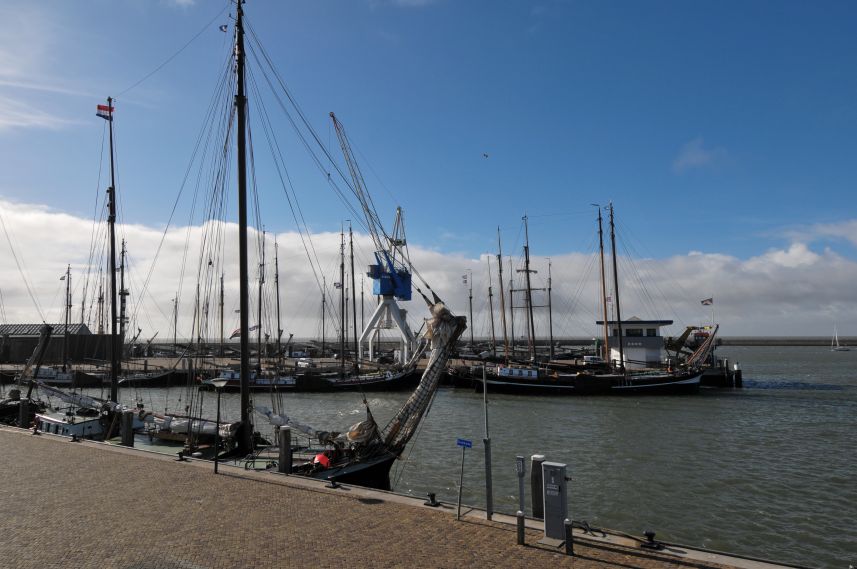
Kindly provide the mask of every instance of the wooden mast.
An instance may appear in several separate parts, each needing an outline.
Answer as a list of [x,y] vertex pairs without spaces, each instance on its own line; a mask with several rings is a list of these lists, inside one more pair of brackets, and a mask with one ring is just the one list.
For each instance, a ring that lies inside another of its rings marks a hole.
[[531,279],[530,274],[535,271],[530,270],[529,244],[528,239],[528,216],[523,216],[525,232],[525,243],[524,247],[525,259],[525,266],[524,270],[526,282],[526,297],[528,324],[529,349],[531,361],[535,361],[536,357],[533,309],[532,296]]
[[623,347],[624,343],[622,331],[622,323],[620,307],[619,289],[618,282],[617,262],[613,206],[611,201],[609,206],[610,218],[609,216],[612,254],[615,299],[618,336],[618,342],[620,361],[619,363],[620,371],[625,372],[624,353]]
[[606,280],[604,257],[603,231],[602,222],[601,207],[597,205],[598,209],[598,230],[599,240],[600,262],[601,284],[601,295],[603,318],[603,324],[604,342],[602,355],[605,362],[610,362],[609,341],[609,329],[607,305]]
[[251,422],[250,403],[249,311],[249,285],[248,256],[246,135],[247,130],[246,119],[247,99],[245,93],[245,56],[242,0],[237,0],[236,21],[236,45],[235,49],[237,89],[234,101],[237,117],[237,165],[239,220],[240,318],[240,394],[241,430],[237,440],[239,454],[248,454],[252,449],[253,426]]
[[554,346],[552,322],[552,286],[551,263],[549,259],[548,268],[547,291],[549,330],[549,340],[550,344],[549,349],[549,359],[552,361],[555,355]]
[[342,378],[345,374],[346,318],[346,312],[347,306],[345,298],[344,251],[344,228],[341,228],[341,245],[339,282],[340,294],[340,351],[339,355],[340,363],[340,372]]
[[66,283],[66,294],[65,327],[63,342],[63,360],[62,371],[67,372],[68,362],[69,326],[70,324],[70,312],[72,307],[70,285],[71,278],[70,273],[70,265],[68,265],[65,277]]
[[259,266],[258,301],[257,312],[257,355],[256,378],[261,377],[262,369],[262,317],[263,289],[265,281],[265,257],[266,233],[263,228],[261,254],[261,260]]
[[496,339],[493,308],[493,296],[490,257],[488,260],[488,274],[489,278],[488,291],[489,309],[489,313],[491,332],[491,339],[492,355],[496,358]]
[[349,220],[349,236],[350,258],[351,284],[352,316],[352,321],[355,364],[359,371],[359,361],[357,360],[358,348],[357,322],[356,318],[357,314],[356,309],[356,297],[354,259],[354,250],[352,226]]
[[509,340],[507,330],[505,299],[503,280],[502,245],[501,247],[500,229],[499,225],[497,229],[498,245],[498,253],[496,257],[497,258],[499,274],[500,298],[501,319],[503,328],[504,348],[504,358],[508,364],[509,358]]
[[116,261],[115,233],[116,205],[114,154],[113,119],[112,96],[107,98],[109,133],[110,167],[111,183],[108,189],[108,217],[110,256],[109,261],[110,283],[110,308],[111,316],[110,337],[110,360],[111,364],[110,381],[110,401],[118,402],[118,383],[119,367],[118,363],[117,306]]
[[279,361],[282,356],[281,336],[283,331],[281,327],[280,298],[279,278],[278,259],[278,244],[275,233],[275,274],[274,274],[276,294],[276,308],[277,330],[277,337],[276,341],[277,353],[277,361]]

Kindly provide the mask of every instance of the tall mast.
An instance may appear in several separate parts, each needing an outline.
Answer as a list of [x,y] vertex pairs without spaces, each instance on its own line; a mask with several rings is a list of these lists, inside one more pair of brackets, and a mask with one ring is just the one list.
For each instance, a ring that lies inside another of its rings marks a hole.
[[110,379],[110,401],[118,402],[118,377],[119,373],[118,358],[117,311],[116,261],[115,240],[116,202],[114,155],[113,116],[112,97],[107,97],[108,116],[111,184],[108,190],[108,218],[110,253],[109,263],[110,281],[110,298],[111,326],[110,355],[111,366]]
[[488,287],[489,313],[490,321],[491,337],[492,355],[496,358],[496,339],[494,322],[493,303],[493,296],[491,272],[491,261],[489,257],[488,262],[488,274],[489,278]]
[[619,361],[620,370],[624,373],[625,369],[623,345],[624,345],[622,330],[622,324],[620,304],[618,278],[614,218],[614,210],[611,202],[609,206],[610,218],[609,216],[612,256],[615,300],[618,335],[619,355],[620,363]]
[[470,333],[470,343],[471,349],[473,349],[474,343],[474,334],[473,330],[475,326],[473,320],[473,282],[472,284],[473,277],[473,273],[471,269],[468,269],[469,273],[469,279],[468,283],[469,287],[469,308],[470,326],[468,326]]
[[344,242],[344,227],[341,230],[341,238],[340,271],[339,275],[340,293],[340,352],[339,356],[340,362],[340,372],[342,377],[344,377],[345,371],[345,359],[346,315],[345,284],[344,265],[345,267],[344,256],[345,245]]
[[509,302],[510,306],[509,310],[511,339],[511,351],[512,357],[514,357],[516,349],[515,329],[514,324],[515,320],[514,315],[514,282],[513,277],[514,273],[511,255],[509,261]]
[[236,46],[235,50],[237,89],[234,102],[237,114],[237,161],[239,226],[240,302],[240,389],[241,431],[238,437],[238,450],[242,455],[251,452],[253,431],[250,412],[250,396],[249,317],[249,292],[247,206],[246,123],[247,100],[245,94],[245,56],[242,0],[237,0],[236,21]]
[[280,294],[279,281],[278,258],[278,244],[275,234],[275,273],[276,305],[277,333],[276,343],[277,351],[277,360],[282,356],[281,340],[282,332],[280,314]]
[[361,329],[365,329],[365,313],[364,290],[364,278],[361,274],[361,292],[360,290],[361,298]]
[[220,340],[220,348],[219,353],[222,358],[224,354],[224,345],[225,341],[224,332],[224,275],[222,272],[220,279],[220,296],[219,300]]
[[535,361],[536,354],[533,311],[532,300],[531,275],[530,265],[528,235],[528,219],[526,215],[523,217],[525,232],[525,243],[524,247],[525,261],[525,266],[524,270],[526,281],[526,305],[528,320],[528,334],[529,340],[530,360]]
[[121,244],[120,276],[119,297],[119,346],[120,350],[118,360],[118,372],[121,373],[121,365],[127,321],[126,314],[126,305],[128,293],[125,286],[126,245],[123,237]]
[[498,262],[500,294],[501,316],[503,329],[504,347],[504,357],[508,363],[509,355],[509,340],[507,332],[507,327],[505,301],[505,297],[503,281],[503,274],[502,251],[499,225],[497,229],[498,241],[498,253],[496,257]]
[[609,329],[607,305],[606,279],[604,259],[604,248],[602,222],[601,207],[597,205],[598,209],[598,229],[600,257],[601,289],[601,294],[603,318],[603,331],[604,335],[603,358],[605,362],[609,362],[610,358],[609,345]]
[[70,285],[71,278],[70,273],[70,265],[68,265],[65,277],[66,283],[66,294],[65,327],[63,343],[63,361],[62,370],[63,372],[67,371],[68,363],[68,346],[69,336],[70,312],[72,307]]
[[178,299],[178,293],[173,300],[174,305],[173,308],[174,332],[174,344],[173,348],[176,353],[178,349],[177,344],[177,329],[178,311],[177,307]]
[[98,282],[99,286],[96,315],[98,334],[103,336],[104,332],[104,306],[103,283],[103,276],[102,269],[99,268]]
[[326,330],[325,326],[326,314],[326,278],[323,276],[322,301],[321,319],[322,327],[322,338],[321,357],[324,357],[326,349]]
[[356,294],[355,281],[354,258],[354,250],[352,226],[349,220],[349,236],[350,258],[351,282],[352,315],[352,322],[355,360],[356,362],[358,351],[358,344],[356,312]]
[[257,310],[257,368],[256,366],[257,378],[261,376],[262,366],[262,315],[263,293],[263,288],[265,280],[265,260],[266,238],[266,233],[263,228],[261,254],[261,261],[259,265],[258,303]]
[[549,259],[548,268],[547,290],[549,329],[549,340],[550,344],[549,349],[549,359],[553,360],[555,355],[554,348],[552,321],[552,288],[551,267],[551,263]]

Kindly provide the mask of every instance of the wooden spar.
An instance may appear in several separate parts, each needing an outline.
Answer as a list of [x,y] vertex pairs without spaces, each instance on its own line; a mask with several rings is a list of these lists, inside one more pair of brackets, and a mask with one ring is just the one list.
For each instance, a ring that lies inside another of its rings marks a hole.
[[469,289],[469,319],[470,339],[470,343],[471,349],[473,349],[474,343],[474,338],[473,307],[473,302],[472,304],[473,297],[472,276],[473,274],[471,269],[468,269],[469,273],[469,279],[468,283]]
[[509,271],[510,275],[509,284],[509,301],[510,305],[509,309],[511,340],[511,352],[513,359],[516,351],[515,329],[514,322],[515,324],[514,312],[514,301],[513,290],[514,284],[513,277],[514,273],[512,263],[512,259],[510,255],[509,262]]
[[283,331],[281,327],[280,298],[279,278],[278,261],[278,244],[275,234],[275,274],[274,274],[276,294],[276,309],[277,331],[276,345],[277,349],[277,360],[279,361],[282,356],[281,336]]
[[326,330],[325,326],[326,312],[326,278],[323,276],[322,301],[321,317],[322,329],[322,338],[321,353],[321,357],[325,357],[326,345]]
[[124,342],[126,331],[126,307],[128,292],[125,287],[126,244],[124,239],[122,239],[121,246],[121,252],[119,272],[120,276],[120,281],[118,294],[119,298],[119,350],[117,368],[117,375],[121,375],[122,357],[124,350]]
[[525,232],[525,243],[524,247],[525,261],[525,266],[524,270],[526,283],[526,305],[528,321],[528,346],[530,354],[530,360],[535,361],[536,357],[533,309],[532,296],[531,279],[530,275],[532,271],[530,269],[529,247],[528,236],[528,219],[526,215],[523,217]]
[[109,261],[110,283],[110,309],[111,315],[110,338],[110,360],[111,364],[110,381],[110,401],[118,402],[118,377],[119,373],[118,354],[117,315],[117,301],[115,236],[116,202],[114,155],[113,117],[112,97],[107,98],[109,130],[110,168],[111,183],[108,189],[108,221],[110,254]]
[[602,356],[605,362],[610,362],[609,343],[609,330],[607,304],[606,284],[604,258],[603,230],[602,225],[601,207],[597,205],[598,209],[598,227],[599,241],[600,261],[601,283],[601,294],[603,318],[604,343]]
[[65,278],[66,282],[66,294],[65,327],[63,342],[62,371],[65,372],[67,371],[69,357],[68,356],[69,331],[70,317],[70,311],[72,307],[70,285],[71,278],[70,273],[70,265],[68,265]]
[[555,355],[554,348],[552,321],[552,302],[551,298],[552,292],[551,263],[549,259],[548,268],[547,291],[549,330],[549,340],[550,344],[549,349],[549,359],[552,361]]
[[354,258],[354,253],[353,234],[351,222],[349,220],[349,236],[350,258],[351,282],[352,317],[353,339],[354,343],[353,347],[354,351],[356,365],[359,366],[359,362],[357,361],[358,347],[358,342],[356,313],[356,294],[355,281]]
[[266,233],[263,228],[262,240],[261,261],[259,265],[258,299],[257,314],[257,363],[256,370],[257,378],[261,376],[262,368],[262,315],[263,293],[263,288],[265,280],[265,263]]
[[491,272],[491,263],[489,257],[488,262],[488,277],[489,275],[488,288],[489,312],[491,332],[491,339],[492,355],[496,358],[496,339],[494,322],[493,303],[493,296]]
[[235,50],[237,89],[234,101],[237,115],[237,165],[239,221],[240,317],[240,395],[241,427],[237,439],[238,453],[245,455],[252,450],[253,427],[251,421],[250,394],[249,319],[249,289],[247,228],[247,212],[246,117],[247,99],[245,93],[245,58],[243,12],[242,1],[236,3],[236,46]]
[[224,345],[225,341],[224,332],[224,275],[222,272],[220,279],[220,296],[219,300],[220,332],[220,348],[219,353],[222,358],[224,354]]
[[344,227],[341,230],[340,265],[339,281],[340,287],[340,351],[339,355],[340,363],[340,373],[341,377],[345,377],[345,359],[346,315],[345,286],[344,263]]
[[617,266],[616,246],[615,237],[614,214],[612,201],[609,206],[610,216],[609,220],[610,224],[610,231],[611,239],[614,286],[617,324],[618,328],[618,341],[620,361],[620,370],[624,373],[625,369],[622,330],[622,324],[620,306]]
[[505,300],[503,281],[502,246],[501,248],[500,230],[499,225],[497,229],[498,243],[498,253],[496,257],[497,258],[499,274],[500,298],[501,320],[502,320],[504,344],[504,357],[508,364],[509,356],[509,341],[507,331]]

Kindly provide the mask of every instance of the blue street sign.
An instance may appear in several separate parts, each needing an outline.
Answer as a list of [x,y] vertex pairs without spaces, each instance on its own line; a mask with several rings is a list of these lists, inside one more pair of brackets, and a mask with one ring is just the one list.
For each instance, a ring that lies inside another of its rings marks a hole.
[[458,438],[457,441],[457,446],[460,446],[466,448],[472,448],[472,441],[470,440]]

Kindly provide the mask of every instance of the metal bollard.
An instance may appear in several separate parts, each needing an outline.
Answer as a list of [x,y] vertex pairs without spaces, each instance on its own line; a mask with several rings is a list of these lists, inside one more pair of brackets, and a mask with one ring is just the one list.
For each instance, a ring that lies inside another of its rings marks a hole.
[[517,524],[517,545],[525,545],[525,517],[523,512],[519,510],[516,512]]
[[565,534],[565,551],[566,555],[570,556],[574,556],[573,538],[573,534],[572,521],[567,518],[564,520]]
[[292,458],[291,435],[291,429],[287,426],[281,426],[279,432],[279,451],[278,470],[280,473],[289,474],[292,472]]
[[542,464],[545,460],[545,456],[537,454],[531,456],[531,481],[532,509],[533,517],[537,519],[544,519],[544,514],[543,479]]
[[128,447],[134,447],[133,421],[134,411],[128,410],[122,413],[121,422],[121,440],[120,445]]

